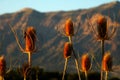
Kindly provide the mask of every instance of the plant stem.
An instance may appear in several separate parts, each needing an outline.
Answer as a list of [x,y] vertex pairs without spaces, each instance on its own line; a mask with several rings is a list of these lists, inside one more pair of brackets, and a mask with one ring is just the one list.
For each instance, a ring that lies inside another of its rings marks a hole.
[[109,79],[108,78],[108,71],[104,72],[106,73],[105,76],[105,80]]
[[80,74],[79,67],[77,59],[75,59],[76,67],[78,74],[79,80],[81,80]]
[[85,71],[85,80],[88,80],[87,75],[87,71]]
[[72,47],[73,55],[75,58],[76,60],[77,58],[77,56],[75,54],[75,50],[74,52],[73,45],[72,38],[73,37],[69,36],[68,35],[69,41]]
[[71,43],[72,47],[73,55],[75,59],[76,68],[78,73],[79,80],[81,80],[80,75],[79,67],[77,57],[75,54],[75,52],[73,48],[72,37],[72,36],[67,37],[69,38],[69,42]]
[[101,61],[101,80],[102,80],[103,75],[102,66],[102,61],[104,54],[104,40],[105,39],[101,40],[101,52],[102,56]]
[[73,48],[73,45],[72,47],[73,55],[75,59],[76,67],[78,74],[79,80],[81,80],[80,75],[79,66],[78,62],[77,57],[75,54],[75,52]]
[[103,60],[104,52],[104,40],[105,39],[101,40],[101,50],[102,58]]
[[31,62],[32,58],[32,53],[30,52],[28,52],[28,63],[30,68],[32,64],[32,60]]
[[26,76],[24,76],[24,80],[26,80]]
[[69,41],[72,45],[72,36],[68,36],[69,40]]
[[68,62],[68,58],[65,59],[64,69],[63,73],[62,80],[64,80],[65,75],[67,67]]
[[103,76],[103,72],[101,68],[101,80],[102,80]]

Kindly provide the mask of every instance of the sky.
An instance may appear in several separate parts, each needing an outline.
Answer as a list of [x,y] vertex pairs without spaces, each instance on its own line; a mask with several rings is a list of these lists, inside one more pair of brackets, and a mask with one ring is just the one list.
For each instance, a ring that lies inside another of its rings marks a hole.
[[120,1],[120,0],[0,0],[0,15],[2,14],[15,12],[20,10],[24,8],[31,8],[36,10],[40,12],[47,12],[62,11],[60,10],[64,11],[67,11],[81,9],[86,9],[98,6],[102,4],[108,3],[114,1]]

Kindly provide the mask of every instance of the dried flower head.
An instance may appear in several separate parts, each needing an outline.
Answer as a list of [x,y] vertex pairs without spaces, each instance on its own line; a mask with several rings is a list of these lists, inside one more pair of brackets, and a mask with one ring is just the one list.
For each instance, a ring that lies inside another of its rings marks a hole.
[[98,37],[99,36],[98,38],[101,39],[105,39],[105,38],[107,35],[107,19],[105,17],[101,16],[102,17],[98,17],[97,24]]
[[102,70],[105,71],[111,71],[112,69],[112,57],[108,51],[106,54],[105,52],[105,54],[102,61]]
[[71,19],[68,19],[65,24],[65,32],[67,36],[73,36],[74,34],[74,32],[73,23]]
[[31,52],[35,50],[35,46],[36,38],[36,29],[35,31],[34,27],[28,27],[25,32],[24,36],[25,40],[25,51]]
[[6,64],[5,57],[4,56],[0,56],[0,75],[3,76],[5,75],[6,68]]
[[82,57],[81,63],[82,69],[85,73],[87,71],[89,70],[91,65],[91,61],[88,54],[83,54]]
[[64,46],[64,58],[66,58],[70,57],[70,56],[72,52],[72,45],[68,42],[66,42]]

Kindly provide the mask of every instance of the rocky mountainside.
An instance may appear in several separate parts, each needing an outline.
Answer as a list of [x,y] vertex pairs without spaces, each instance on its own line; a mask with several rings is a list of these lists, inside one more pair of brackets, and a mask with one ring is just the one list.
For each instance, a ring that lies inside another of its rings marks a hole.
[[[120,53],[120,33],[119,35],[120,29],[120,2],[113,2],[105,4],[94,8],[79,10],[70,11],[66,12],[64,11],[54,12],[42,13],[35,10],[29,8],[25,8],[17,12],[13,13],[8,13],[1,15],[0,16],[0,54],[1,54],[5,55],[7,60],[8,66],[11,64],[13,67],[18,65],[23,64],[23,62],[27,61],[27,55],[21,52],[17,44],[13,33],[10,29],[9,24],[13,27],[17,34],[21,44],[23,44],[22,45],[24,49],[24,40],[23,35],[25,28],[31,26],[35,27],[35,28],[37,32],[37,44],[38,50],[35,54],[34,52],[32,58],[32,63],[33,65],[37,65],[47,70],[54,71],[62,71],[64,66],[63,49],[64,43],[69,40],[59,31],[64,31],[63,29],[66,19],[70,18],[73,20],[75,27],[75,31],[76,33],[74,37],[73,36],[74,47],[76,54],[80,56],[84,53],[89,53],[93,52],[97,60],[100,61],[101,56],[100,51],[100,42],[95,39],[94,34],[92,34],[91,28],[88,24],[89,19],[90,19],[94,18],[92,16],[96,15],[101,14],[107,17],[108,19],[109,27],[108,25],[109,33],[110,35],[111,33],[110,29],[113,27],[117,27],[116,33],[115,34],[112,38],[111,40],[105,41],[105,51],[109,50],[112,54],[113,55],[114,65],[120,65],[120,57],[119,59]],[[71,58],[69,64],[69,70],[73,71],[75,67],[74,64],[73,60],[75,59]]]

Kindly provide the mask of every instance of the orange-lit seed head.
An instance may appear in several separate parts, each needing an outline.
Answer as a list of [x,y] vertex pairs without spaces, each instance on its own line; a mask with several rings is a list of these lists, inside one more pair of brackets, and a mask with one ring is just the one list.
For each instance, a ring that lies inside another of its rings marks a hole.
[[24,35],[25,39],[25,51],[31,52],[34,51],[35,47],[36,37],[36,29],[35,31],[34,27],[28,27],[26,30]]
[[73,23],[71,19],[68,19],[65,24],[65,32],[67,36],[73,36],[74,34],[74,32]]
[[105,39],[107,32],[107,19],[105,17],[101,16],[99,18],[98,16],[97,25],[98,36],[100,36],[97,38],[101,39]]
[[88,54],[83,54],[82,57],[81,62],[81,66],[83,71],[86,72],[90,69],[91,63],[91,61]]
[[112,69],[112,57],[108,51],[106,54],[105,52],[105,54],[102,61],[102,70],[105,71],[111,71]]
[[72,45],[68,42],[66,42],[64,46],[64,58],[66,58],[70,57],[70,56],[72,52]]
[[6,64],[5,57],[4,56],[0,56],[0,75],[3,76],[5,75],[6,68]]

